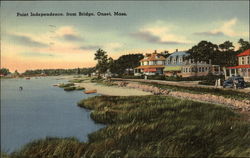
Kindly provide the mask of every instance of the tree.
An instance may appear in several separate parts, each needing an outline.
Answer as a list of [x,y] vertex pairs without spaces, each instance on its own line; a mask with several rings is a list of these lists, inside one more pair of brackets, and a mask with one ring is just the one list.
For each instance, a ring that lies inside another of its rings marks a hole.
[[232,66],[237,64],[237,60],[236,56],[237,52],[234,49],[233,43],[229,41],[225,41],[225,42],[219,45],[220,53],[219,51],[218,57],[220,60],[219,59],[218,64],[225,67],[228,66]]
[[131,73],[130,69],[131,70],[140,65],[139,61],[144,58],[142,54],[127,54],[129,55],[124,55],[120,56],[117,60],[114,61],[112,66],[111,67],[111,72],[113,73],[122,74],[126,73],[130,74]]
[[204,41],[202,41],[200,42],[187,51],[188,54],[189,52],[189,56],[185,58],[188,59],[193,59],[195,62],[200,61],[207,61],[212,60],[212,64],[218,64],[218,63],[220,59],[218,59],[218,47],[217,45],[210,42]]
[[9,74],[10,74],[10,73],[9,69],[5,68],[1,68],[0,70],[0,74],[4,75],[5,76]]
[[250,43],[248,41],[244,41],[241,37],[241,40],[240,38],[238,42],[240,45],[240,49],[239,47],[238,53],[240,53],[248,49],[250,49]]
[[80,68],[77,68],[77,74],[79,75],[81,72]]
[[97,63],[95,68],[98,72],[98,76],[99,78],[101,73],[102,74],[106,72],[109,66],[108,63],[108,59],[107,52],[103,51],[105,50],[100,49],[99,48],[95,54],[95,56],[94,60],[97,60]]
[[20,75],[18,71],[16,70],[15,69],[14,76],[19,76]]

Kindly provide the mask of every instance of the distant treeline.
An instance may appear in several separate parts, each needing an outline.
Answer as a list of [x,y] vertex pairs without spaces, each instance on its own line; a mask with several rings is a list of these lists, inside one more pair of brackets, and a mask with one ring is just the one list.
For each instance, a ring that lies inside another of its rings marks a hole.
[[94,68],[76,68],[72,69],[43,69],[31,70],[27,70],[21,75],[37,75],[44,74],[49,76],[56,75],[60,75],[64,74],[67,75],[78,74],[82,74],[87,75],[93,72],[94,72]]

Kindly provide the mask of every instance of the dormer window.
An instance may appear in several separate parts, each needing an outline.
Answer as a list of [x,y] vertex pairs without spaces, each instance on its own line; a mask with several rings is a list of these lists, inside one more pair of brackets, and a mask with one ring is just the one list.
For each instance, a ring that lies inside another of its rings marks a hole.
[[173,64],[176,64],[176,58],[173,58]]
[[183,57],[180,57],[179,59],[179,63],[182,63],[183,61]]

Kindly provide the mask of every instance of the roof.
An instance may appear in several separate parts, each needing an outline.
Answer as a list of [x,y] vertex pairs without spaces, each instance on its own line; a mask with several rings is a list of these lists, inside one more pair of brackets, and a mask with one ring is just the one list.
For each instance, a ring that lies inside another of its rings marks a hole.
[[141,65],[141,66],[134,68],[137,69],[143,69],[156,68],[163,68],[166,66],[162,65]]
[[172,57],[181,56],[188,56],[189,54],[185,51],[177,51],[179,52],[174,52],[169,56],[168,57],[168,58]]
[[183,67],[179,66],[166,66],[163,71],[181,71],[181,68]]
[[140,60],[140,62],[145,61],[165,61],[166,58],[164,57],[160,54],[156,53],[154,53],[150,54],[148,57],[144,57],[144,59]]
[[241,56],[246,56],[250,55],[250,49],[248,49],[243,52],[237,55],[238,57]]
[[240,65],[232,67],[227,67],[228,69],[232,69],[245,68],[250,68],[250,65]]

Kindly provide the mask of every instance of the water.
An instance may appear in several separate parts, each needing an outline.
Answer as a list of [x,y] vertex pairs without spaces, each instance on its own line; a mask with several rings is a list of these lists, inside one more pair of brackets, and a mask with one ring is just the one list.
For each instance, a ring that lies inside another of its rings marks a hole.
[[[79,107],[75,104],[80,100],[96,94],[87,95],[79,91],[66,92],[62,89],[51,85],[61,82],[66,82],[66,80],[58,80],[54,77],[47,77],[45,78],[31,78],[31,80],[19,79],[5,79],[1,80],[1,150],[9,153],[14,151],[33,140],[45,138],[48,136],[53,137],[75,137],[81,141],[88,141],[87,135],[103,127],[103,125],[94,123],[94,122],[90,117],[90,111]],[[19,91],[19,86],[23,86],[23,91]]]

